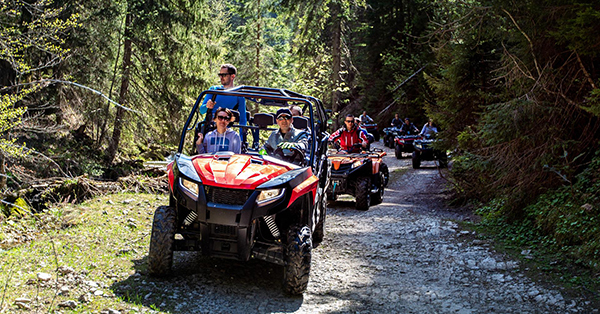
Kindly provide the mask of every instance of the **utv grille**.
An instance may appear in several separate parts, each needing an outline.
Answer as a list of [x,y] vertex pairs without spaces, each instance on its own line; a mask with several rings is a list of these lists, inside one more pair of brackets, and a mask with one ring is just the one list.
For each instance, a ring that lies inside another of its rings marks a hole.
[[217,235],[226,235],[233,236],[237,235],[237,230],[235,226],[219,225],[212,225],[212,232],[210,233]]
[[233,205],[244,205],[247,200],[253,191],[251,190],[230,189],[214,187],[209,186],[205,186],[207,201],[220,204]]

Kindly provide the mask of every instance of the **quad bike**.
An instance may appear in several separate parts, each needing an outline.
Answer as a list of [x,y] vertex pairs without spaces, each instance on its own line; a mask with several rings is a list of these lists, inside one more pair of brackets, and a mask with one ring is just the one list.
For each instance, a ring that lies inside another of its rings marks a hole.
[[[158,207],[154,215],[148,260],[150,274],[156,276],[167,276],[172,268],[174,251],[199,251],[205,256],[246,261],[250,259],[260,259],[283,266],[283,288],[286,293],[293,295],[301,294],[306,290],[310,274],[312,249],[323,240],[327,201],[326,196],[329,180],[329,165],[326,153],[329,134],[325,131],[328,118],[320,100],[287,90],[248,86],[240,86],[227,90],[207,90],[200,94],[184,126],[178,149],[173,161],[167,166],[170,195],[169,205]],[[199,106],[205,94],[209,97],[219,95],[245,97],[247,102],[253,101],[260,112],[249,119],[248,125],[232,125],[250,132],[247,145],[243,145],[241,154],[222,152],[195,155],[195,146],[192,134],[203,128],[203,122],[199,122]],[[274,112],[280,107],[286,106],[289,101],[304,105],[306,131],[309,137],[309,146],[306,151],[295,150],[289,154],[278,147],[271,155],[264,155],[260,145],[275,128]]]
[[414,146],[413,144],[415,140],[421,139],[423,138],[419,135],[403,134],[405,135],[400,135],[396,136],[394,140],[395,144],[395,155],[397,159],[401,159],[402,157],[402,153],[406,152],[407,153],[412,153],[414,150]]
[[438,163],[440,168],[445,168],[448,164],[448,159],[447,155],[445,151],[439,150],[434,148],[434,143],[437,141],[434,136],[425,136],[424,138],[415,140],[414,143],[414,150],[412,153],[412,165],[413,169],[419,169],[421,166],[421,161],[432,161],[436,160]]
[[378,148],[371,151],[365,151],[358,153],[352,153],[330,154],[329,159],[331,166],[331,181],[327,191],[328,199],[334,202],[339,194],[350,194],[356,198],[356,210],[368,210],[369,206],[380,204],[383,199],[384,190],[389,181],[389,170],[386,164],[382,162],[382,157],[387,154]]
[[400,135],[400,128],[392,127],[387,127],[389,128],[384,128],[383,132],[384,132],[383,140],[384,142],[384,146],[391,148],[394,148],[395,144],[395,137]]
[[362,126],[368,133],[373,135],[374,139],[374,141],[378,142],[380,138],[380,134],[379,133],[377,124],[373,123],[369,123],[371,124],[363,124]]

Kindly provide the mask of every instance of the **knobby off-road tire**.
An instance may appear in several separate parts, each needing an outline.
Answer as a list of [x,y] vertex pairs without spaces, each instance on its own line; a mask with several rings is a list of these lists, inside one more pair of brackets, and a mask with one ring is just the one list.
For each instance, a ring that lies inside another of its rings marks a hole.
[[309,281],[312,247],[312,241],[310,227],[302,225],[292,225],[287,233],[287,243],[284,254],[285,261],[283,281],[283,288],[285,292],[290,295],[298,295],[303,293],[306,289]]
[[389,182],[390,175],[389,173],[389,169],[387,165],[388,164],[382,163],[380,165],[380,172],[383,174],[384,178],[384,187],[388,187],[387,186]]
[[382,203],[383,199],[384,191],[384,182],[385,180],[382,172],[380,170],[379,176],[379,180],[376,180],[379,182],[374,183],[377,185],[378,191],[377,193],[372,194],[371,199],[371,205],[377,205],[381,203]]
[[315,230],[313,234],[313,239],[312,243],[315,248],[322,242],[325,236],[325,223],[327,208],[327,196],[326,192],[323,196],[323,198],[322,202],[320,206],[322,206],[320,215],[320,219],[317,223],[315,227]]
[[412,154],[412,165],[413,169],[419,169],[420,167],[421,162],[420,158],[420,154],[416,151],[415,150]]
[[402,159],[403,155],[402,157],[402,147],[400,145],[396,144],[395,147],[395,157],[398,159]]
[[360,177],[356,179],[355,185],[355,189],[356,209],[364,211],[368,210],[370,205],[370,197],[371,193],[370,191],[371,185],[371,181],[369,177]]
[[171,270],[173,262],[173,248],[175,231],[176,217],[176,213],[174,207],[164,206],[160,206],[155,211],[152,229],[148,260],[149,271],[150,275],[159,277],[167,275]]

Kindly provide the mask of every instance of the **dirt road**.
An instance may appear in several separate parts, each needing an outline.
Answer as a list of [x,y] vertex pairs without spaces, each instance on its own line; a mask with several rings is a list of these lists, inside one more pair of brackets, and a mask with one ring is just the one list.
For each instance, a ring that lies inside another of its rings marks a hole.
[[[142,275],[127,279],[143,283],[137,294],[143,304],[154,304],[157,311],[178,313],[477,313],[595,313],[584,301],[566,299],[560,291],[543,288],[526,277],[517,262],[509,260],[491,251],[488,244],[481,241],[470,241],[468,232],[460,230],[456,221],[470,218],[467,213],[452,212],[445,207],[444,181],[432,162],[423,164],[424,169],[410,170],[410,158],[397,160],[390,149],[384,161],[390,166],[392,178],[384,196],[384,202],[364,212],[355,210],[353,198],[344,198],[330,205],[326,226],[326,238],[322,245],[313,251],[311,277],[307,292],[302,297],[290,298],[281,293],[282,268],[259,260],[246,263],[224,260],[202,258],[193,253],[176,253],[173,278],[162,280],[151,279]],[[128,281],[117,284],[116,289],[124,288]]]

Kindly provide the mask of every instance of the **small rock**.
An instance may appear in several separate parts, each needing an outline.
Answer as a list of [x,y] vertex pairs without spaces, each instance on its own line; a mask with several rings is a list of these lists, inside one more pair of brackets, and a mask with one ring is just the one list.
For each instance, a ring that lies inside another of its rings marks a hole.
[[31,309],[30,305],[28,303],[18,302],[13,303],[19,308],[21,309],[25,309],[27,310]]
[[92,293],[96,296],[102,296],[104,294],[102,290],[97,290]]
[[89,303],[91,300],[91,295],[88,293],[84,294],[83,294],[78,298],[78,302],[79,301],[83,303]]
[[70,274],[70,273],[74,273],[74,269],[72,267],[66,266],[61,266],[58,268],[58,272],[63,275]]
[[47,273],[39,273],[38,272],[37,277],[40,281],[49,281],[52,277],[52,275]]
[[109,199],[107,202],[107,204],[114,205],[114,202],[113,201]]
[[15,304],[16,302],[23,303],[31,303],[31,299],[25,298],[18,298],[16,299],[15,300]]
[[72,300],[68,300],[58,304],[59,307],[63,307],[73,309],[77,307],[78,303],[76,301]]

